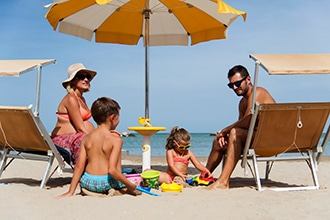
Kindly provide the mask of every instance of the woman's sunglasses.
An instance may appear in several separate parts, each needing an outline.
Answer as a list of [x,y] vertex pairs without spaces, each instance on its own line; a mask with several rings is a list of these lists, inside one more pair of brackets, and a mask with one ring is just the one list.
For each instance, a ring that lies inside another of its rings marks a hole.
[[182,149],[187,149],[192,145],[190,143],[186,145],[182,145],[178,144],[178,142],[174,140],[174,141],[178,148],[184,150]]
[[238,81],[232,83],[228,83],[227,86],[232,89],[233,87],[234,89],[234,84],[237,88],[240,87],[241,83],[248,77],[246,75],[244,78]]
[[84,80],[86,78],[89,80],[91,80],[92,77],[91,74],[87,73],[88,74],[84,74],[80,73],[81,74],[77,74],[75,78],[80,80]]

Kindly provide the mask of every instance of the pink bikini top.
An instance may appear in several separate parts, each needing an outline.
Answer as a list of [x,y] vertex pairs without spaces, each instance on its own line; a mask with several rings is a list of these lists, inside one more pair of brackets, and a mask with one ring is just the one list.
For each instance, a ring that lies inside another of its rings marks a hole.
[[186,159],[180,157],[176,157],[175,159],[174,157],[174,162],[179,162],[183,163],[187,165],[189,164],[189,161]]
[[[88,120],[92,117],[91,112],[90,112],[86,110],[82,107],[79,104],[79,108],[81,116],[84,121]],[[56,112],[56,113],[58,116],[59,117],[70,120],[70,117],[68,113],[60,113]],[[78,104],[79,102],[79,100],[76,94],[75,94],[78,100]]]

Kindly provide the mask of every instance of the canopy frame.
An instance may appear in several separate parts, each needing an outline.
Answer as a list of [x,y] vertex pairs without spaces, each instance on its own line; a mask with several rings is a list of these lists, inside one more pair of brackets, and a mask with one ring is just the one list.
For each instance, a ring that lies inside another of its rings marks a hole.
[[39,116],[40,97],[41,81],[41,77],[42,67],[53,63],[53,64],[57,63],[55,59],[48,59],[46,60],[0,60],[0,76],[13,76],[18,77],[22,74],[26,72],[33,71],[31,70],[37,69],[36,90],[35,105],[32,107],[34,107],[33,111],[34,115]]
[[255,111],[255,107],[256,91],[258,80],[259,70],[261,66],[269,75],[295,75],[318,74],[330,74],[330,54],[250,54],[249,57],[255,61],[254,82],[252,102],[253,103],[251,111],[252,115]]

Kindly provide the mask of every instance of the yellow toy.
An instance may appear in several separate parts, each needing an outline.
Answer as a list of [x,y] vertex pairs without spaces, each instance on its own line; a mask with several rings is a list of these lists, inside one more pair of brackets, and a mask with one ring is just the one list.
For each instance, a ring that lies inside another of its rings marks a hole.
[[162,193],[163,192],[182,192],[183,185],[182,184],[178,184],[175,182],[171,182],[173,183],[168,184],[164,182],[164,183],[161,184]]

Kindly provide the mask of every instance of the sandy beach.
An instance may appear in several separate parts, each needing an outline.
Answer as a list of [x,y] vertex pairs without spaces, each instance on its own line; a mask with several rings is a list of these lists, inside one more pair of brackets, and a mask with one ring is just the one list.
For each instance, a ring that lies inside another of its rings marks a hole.
[[[330,161],[329,157],[323,157],[318,169],[318,174],[321,190],[305,191],[277,192],[269,190],[258,192],[255,188],[255,184],[251,174],[244,176],[244,172],[238,163],[231,179],[231,188],[227,190],[206,190],[203,186],[184,188],[181,193],[163,192],[156,190],[151,190],[162,195],[157,197],[145,194],[135,197],[127,195],[102,198],[77,195],[69,198],[58,200],[54,198],[67,191],[71,180],[72,168],[66,167],[62,174],[56,172],[49,181],[45,189],[39,189],[40,179],[43,174],[45,166],[44,162],[38,162],[15,160],[4,172],[0,181],[1,219],[140,219],[194,219],[198,218],[247,219],[328,219],[330,214],[330,194],[329,190],[330,182]],[[310,173],[305,162],[277,162],[274,166],[270,176],[271,180],[267,185],[275,186],[301,184],[311,184],[312,180]],[[123,167],[134,168],[141,173],[141,156],[125,155],[123,159]],[[152,169],[166,170],[166,163],[164,157],[151,157]],[[199,175],[198,171],[191,167],[190,174]],[[205,165],[206,157],[199,157],[200,161]],[[220,172],[220,167],[213,173],[217,177]]]

